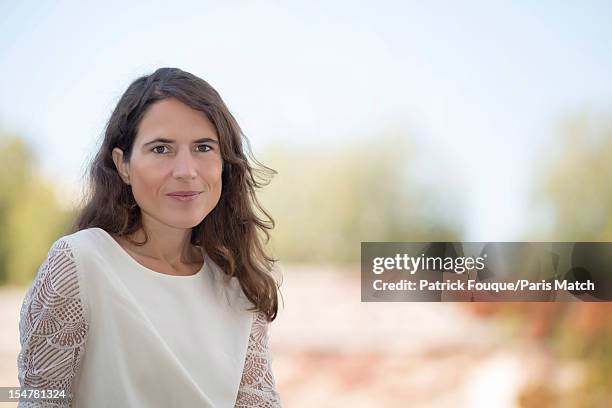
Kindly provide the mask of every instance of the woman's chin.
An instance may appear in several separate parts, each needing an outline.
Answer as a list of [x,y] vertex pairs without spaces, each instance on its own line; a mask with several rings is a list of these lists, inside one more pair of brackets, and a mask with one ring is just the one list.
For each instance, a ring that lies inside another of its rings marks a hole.
[[200,217],[191,217],[187,218],[183,217],[182,218],[178,217],[173,217],[175,218],[170,218],[166,224],[172,226],[176,228],[181,228],[186,229],[195,227],[200,224],[204,219]]

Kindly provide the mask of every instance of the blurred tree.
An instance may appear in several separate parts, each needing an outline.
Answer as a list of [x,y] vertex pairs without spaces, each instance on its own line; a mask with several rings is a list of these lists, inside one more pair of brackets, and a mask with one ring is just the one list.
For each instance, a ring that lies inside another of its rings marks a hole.
[[534,240],[569,241],[612,241],[612,182],[612,119],[608,116],[581,114],[568,119],[560,126],[558,139],[554,140],[554,146],[549,146],[545,155],[548,159],[537,164],[537,173],[540,178],[535,182],[532,197],[535,209],[532,221],[533,228],[528,238]]
[[53,192],[51,184],[37,175],[34,156],[23,139],[14,135],[2,135],[0,139],[0,160],[4,171],[0,173],[0,245],[0,284],[26,284],[30,282],[44,260],[51,245],[66,229],[70,216],[69,212],[61,208]]
[[264,206],[276,221],[276,226],[272,233],[271,246],[275,255],[283,261],[306,262],[359,263],[361,241],[423,241],[436,240],[445,241],[458,240],[460,235],[458,223],[453,223],[450,216],[454,209],[448,206],[451,201],[433,186],[418,185],[410,162],[417,154],[405,134],[387,132],[349,145],[335,147],[315,145],[269,150],[264,157],[263,163],[279,171],[270,184],[259,195]]
[[[612,241],[612,139],[612,117],[608,115],[598,115],[583,113],[569,118],[558,126],[557,137],[541,156],[545,158],[536,164],[536,174],[530,198],[534,209],[530,218],[531,230],[525,236],[525,241]],[[612,309],[609,303],[576,303],[541,304],[535,303],[513,304],[494,303],[481,305],[478,309],[499,315],[519,316],[518,325],[534,339],[550,348],[558,365],[550,375],[524,391],[519,405],[525,407],[540,407],[543,394],[548,401],[565,401],[567,406],[612,406],[612,389],[610,381],[612,373]],[[554,381],[563,361],[582,361],[586,370],[583,381],[566,390],[556,390]]]

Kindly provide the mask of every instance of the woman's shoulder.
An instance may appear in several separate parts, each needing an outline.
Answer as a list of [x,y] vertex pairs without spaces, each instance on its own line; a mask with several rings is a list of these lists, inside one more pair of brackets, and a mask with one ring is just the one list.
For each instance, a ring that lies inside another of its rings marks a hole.
[[63,252],[70,256],[74,261],[78,265],[84,266],[84,262],[88,264],[97,259],[100,252],[104,250],[104,231],[98,228],[88,228],[60,236],[54,241],[49,250],[49,256],[54,253]]
[[49,250],[45,263],[41,269],[44,271],[45,279],[63,283],[67,278],[76,283],[72,287],[77,287],[81,297],[86,298],[96,281],[92,281],[98,273],[100,267],[105,264],[100,261],[107,257],[105,242],[104,231],[97,228],[87,228],[60,236],[54,241]]
[[239,287],[239,282],[237,276],[230,276],[224,272],[222,268],[204,251],[204,258],[206,263],[209,267],[212,274],[214,280],[223,284],[230,287],[235,290],[238,285]]
[[210,268],[213,279],[218,286],[217,287],[224,291],[233,301],[237,301],[245,309],[252,307],[253,305],[244,292],[237,276],[230,276],[216,263],[207,255],[205,255],[206,261]]
[[104,232],[99,228],[86,228],[61,236],[54,242],[52,246],[59,245],[66,245],[79,250],[86,250],[89,248],[99,248],[101,235],[100,234]]

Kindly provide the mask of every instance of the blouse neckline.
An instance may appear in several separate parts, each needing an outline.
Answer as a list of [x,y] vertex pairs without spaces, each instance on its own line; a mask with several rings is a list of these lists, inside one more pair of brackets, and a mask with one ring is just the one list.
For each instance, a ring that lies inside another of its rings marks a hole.
[[192,280],[200,276],[205,268],[207,255],[202,247],[197,246],[202,253],[204,261],[199,269],[195,274],[187,275],[173,275],[151,269],[143,265],[134,258],[106,231],[98,227],[95,227],[91,229],[98,230],[105,239],[110,242],[111,246],[118,252],[138,269],[145,272],[150,275],[156,276],[162,279],[175,280]]

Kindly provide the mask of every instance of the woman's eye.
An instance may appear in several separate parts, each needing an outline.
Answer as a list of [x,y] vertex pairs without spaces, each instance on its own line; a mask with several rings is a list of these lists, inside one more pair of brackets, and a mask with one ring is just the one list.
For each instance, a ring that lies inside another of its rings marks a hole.
[[[153,148],[152,151],[156,153],[162,154],[164,153],[163,149],[167,147],[165,146],[157,146]],[[162,149],[162,151],[158,150],[161,149]]]
[[[152,149],[153,152],[158,154],[162,154],[166,153],[166,151],[162,150],[167,148],[167,146],[159,145],[161,146],[157,146]],[[208,145],[198,145],[196,149],[200,152],[207,152],[214,149]]]

